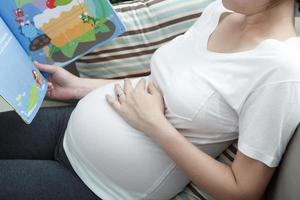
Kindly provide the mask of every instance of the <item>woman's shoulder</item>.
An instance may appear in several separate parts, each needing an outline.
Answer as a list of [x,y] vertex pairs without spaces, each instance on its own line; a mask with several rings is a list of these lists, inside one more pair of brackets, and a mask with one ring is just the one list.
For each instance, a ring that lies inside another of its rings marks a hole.
[[285,41],[279,41],[273,40],[275,41],[273,42],[278,44],[274,44],[274,51],[276,52],[272,58],[272,64],[276,69],[277,73],[283,78],[294,80],[299,80],[300,82],[300,37],[294,37],[290,38]]
[[201,15],[196,21],[194,25],[201,24],[201,22],[210,22],[213,16],[217,15],[218,13],[226,8],[223,7],[222,0],[215,0],[208,4],[202,12]]
[[276,48],[277,52],[277,55],[276,60],[280,66],[284,66],[293,68],[294,67],[300,66],[300,37],[292,37],[282,42],[278,41],[275,42],[279,43]]
[[216,9],[220,8],[223,4],[222,5],[222,0],[217,0],[213,1],[209,4],[208,5],[204,10],[203,13],[204,14],[211,12],[216,11]]

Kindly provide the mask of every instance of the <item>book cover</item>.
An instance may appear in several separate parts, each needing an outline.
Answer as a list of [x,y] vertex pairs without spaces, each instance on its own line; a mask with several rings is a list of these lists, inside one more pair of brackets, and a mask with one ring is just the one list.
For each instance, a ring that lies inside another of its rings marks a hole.
[[7,26],[4,21],[0,17],[0,95],[12,106],[25,122],[29,124],[33,119],[42,103],[44,97],[47,90],[47,82],[35,66],[28,58],[28,56]]
[[70,63],[89,52],[103,45],[112,39],[124,33],[125,28],[119,19],[108,0],[14,0],[6,1],[2,0],[0,8],[0,15],[7,24],[27,53],[31,60],[36,60],[41,63],[52,64],[64,66]]
[[35,60],[41,63],[64,66],[74,61],[78,58],[99,47],[125,32],[125,28],[108,0],[10,0],[8,1],[0,0],[0,77],[0,94],[16,111],[27,124],[31,123],[38,111],[46,94],[47,86],[47,81],[34,65],[33,62]]

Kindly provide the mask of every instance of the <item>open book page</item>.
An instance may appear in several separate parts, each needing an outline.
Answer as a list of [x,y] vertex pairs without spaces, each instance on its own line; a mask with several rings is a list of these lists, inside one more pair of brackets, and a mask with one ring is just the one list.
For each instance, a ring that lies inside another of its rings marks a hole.
[[0,17],[0,94],[16,111],[26,123],[30,123],[33,119],[37,112],[44,98],[47,88],[47,82],[40,73],[35,67],[22,47],[19,43],[4,22]]
[[36,60],[42,63],[54,64],[63,66],[73,61],[77,58],[103,45],[107,42],[123,33],[125,29],[123,25],[120,21],[108,0],[12,0],[8,1],[0,0],[0,14],[32,60]]

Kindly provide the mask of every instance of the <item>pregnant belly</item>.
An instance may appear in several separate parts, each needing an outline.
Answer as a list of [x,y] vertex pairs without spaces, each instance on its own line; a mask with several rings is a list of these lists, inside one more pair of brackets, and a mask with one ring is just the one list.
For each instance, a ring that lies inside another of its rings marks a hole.
[[[106,101],[105,96],[107,94],[114,96],[114,83],[95,90],[89,94],[79,102],[70,119],[64,140],[64,147],[68,157],[74,169],[87,185],[99,196],[105,199],[104,197],[123,199],[136,199],[148,197],[148,199],[162,199],[171,197],[181,190],[188,181],[188,180],[176,167],[175,163],[168,157],[164,151],[145,134],[133,128],[122,119]],[[139,78],[132,80],[135,86]],[[124,81],[120,81],[121,86]]]

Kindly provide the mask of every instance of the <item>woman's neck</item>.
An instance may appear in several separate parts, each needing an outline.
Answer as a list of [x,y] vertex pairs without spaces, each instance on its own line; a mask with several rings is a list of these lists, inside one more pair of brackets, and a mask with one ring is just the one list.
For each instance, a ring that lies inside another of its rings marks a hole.
[[291,37],[296,36],[295,26],[294,25],[295,21],[294,16],[294,2],[290,0],[291,1],[286,1],[276,6],[255,14],[242,16],[241,24],[240,26],[241,36],[245,36],[247,38],[255,38],[256,36],[263,37],[271,37],[275,39],[281,40],[285,40]]

